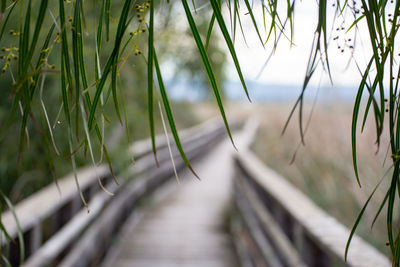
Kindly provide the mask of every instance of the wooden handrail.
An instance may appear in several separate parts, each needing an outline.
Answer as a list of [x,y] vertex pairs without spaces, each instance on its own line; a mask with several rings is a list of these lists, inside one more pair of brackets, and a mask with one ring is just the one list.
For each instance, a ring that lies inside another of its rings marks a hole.
[[[112,181],[111,175],[106,165],[99,166],[95,169],[91,167],[83,168],[78,171],[78,177],[83,192],[89,203],[90,213],[87,215],[87,210],[83,208],[74,183],[74,175],[68,175],[58,181],[62,191],[61,196],[54,184],[48,186],[16,205],[15,209],[24,237],[27,257],[26,266],[41,266],[55,260],[59,261],[60,254],[65,254],[69,246],[79,238],[82,233],[89,225],[93,224],[94,220],[103,213],[105,207],[122,198],[116,196],[129,187],[133,177],[142,177],[146,183],[135,191],[136,196],[147,192],[151,188],[157,187],[158,178],[173,174],[169,154],[163,137],[158,136],[158,160],[163,167],[157,169],[151,151],[151,140],[147,140],[138,142],[130,147],[136,157],[136,164],[120,174],[121,186],[116,186]],[[193,158],[206,149],[209,143],[219,139],[224,133],[223,124],[215,120],[211,120],[183,131],[181,135],[181,141],[189,158]],[[17,227],[10,211],[3,213],[2,220],[11,237],[17,238]],[[115,197],[110,197],[100,190],[98,184],[98,176],[106,185],[108,190],[115,193]],[[173,155],[179,169],[185,165],[180,160],[178,150],[173,145]],[[11,243],[11,254],[18,254],[19,250],[17,243]],[[153,179],[147,180],[151,175],[146,173],[158,174]],[[18,258],[16,255],[10,257]]]
[[[272,257],[276,263],[271,266],[299,266],[303,265],[312,266],[369,266],[373,267],[382,266],[391,266],[390,261],[381,253],[361,238],[355,235],[350,246],[347,262],[343,261],[346,242],[349,236],[349,230],[335,219],[317,206],[307,197],[285,179],[267,167],[250,151],[245,149],[236,155],[235,204],[246,229],[244,230],[253,241],[253,245],[260,247],[265,242],[269,244],[273,251],[272,255],[258,255],[258,260],[268,262],[268,257]],[[252,232],[258,226],[263,237],[255,236]]]

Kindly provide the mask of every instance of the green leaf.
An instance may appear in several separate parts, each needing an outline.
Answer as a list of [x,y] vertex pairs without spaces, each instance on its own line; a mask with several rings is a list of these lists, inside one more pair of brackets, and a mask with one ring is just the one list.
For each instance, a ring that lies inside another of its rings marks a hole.
[[233,60],[235,65],[236,70],[238,74],[243,87],[245,91],[249,101],[251,102],[247,88],[244,79],[234,47],[232,41],[230,37],[223,18],[221,12],[220,7],[217,1],[215,0],[210,0],[211,3],[215,17],[216,17],[217,21],[222,32],[226,43],[228,47]]
[[36,19],[36,24],[31,43],[28,54],[27,53],[27,58],[25,58],[26,62],[26,67],[30,65],[28,64],[31,60],[33,56],[36,46],[43,23],[47,9],[48,4],[48,0],[42,0],[39,9],[39,13],[37,18]]
[[111,0],[105,0],[105,17],[106,33],[106,40],[109,41],[110,21],[110,16],[111,9],[110,11],[111,4]]
[[76,136],[79,140],[78,135],[79,137],[79,111],[80,87],[80,79],[79,81],[80,73],[79,61],[80,62],[79,56],[78,39],[80,34],[79,30],[81,22],[80,21],[80,0],[76,0],[75,3],[74,12],[74,16],[72,26],[74,30],[72,32],[72,43],[73,57],[73,61],[75,80],[75,124]]
[[347,34],[352,28],[358,24],[358,22],[365,18],[365,15],[364,14],[360,16],[355,20],[354,21],[347,29],[346,32]]
[[[359,111],[363,92],[366,82],[366,80],[368,76],[368,71],[366,71],[363,75],[362,79],[359,86],[355,100],[353,111],[352,121],[351,132],[351,140],[352,152],[353,166],[358,185],[361,187],[361,185],[359,177],[357,161],[357,147],[356,143],[357,139],[357,124]],[[373,62],[372,58],[368,65],[367,70],[369,69]]]
[[[387,218],[387,225],[388,237],[389,245],[391,249],[393,255],[395,255],[395,244],[393,238],[393,214],[395,203],[397,181],[399,178],[399,163],[398,161],[394,163],[395,165],[391,183],[389,188],[388,191],[388,197]],[[393,258],[394,262],[399,261],[399,259]]]
[[76,166],[74,149],[73,149],[71,124],[69,104],[68,98],[67,87],[67,82],[65,79],[65,66],[66,64],[64,58],[65,58],[62,54],[61,57],[61,88],[63,104],[64,114],[66,122],[68,135],[68,140],[69,150],[71,158],[72,168],[73,168],[74,180],[79,194],[83,204],[86,207],[88,207],[87,203],[83,195],[83,193],[80,187],[77,175],[77,170]]
[[222,118],[223,116],[224,123],[233,146],[235,146],[233,140],[230,129],[228,124],[223,106],[222,101],[214,74],[209,59],[202,42],[201,38],[186,0],[182,0],[182,3],[194,38],[197,46],[208,77],[212,87]]
[[150,1],[150,13],[149,26],[148,33],[149,31],[148,40],[148,51],[147,68],[148,96],[148,112],[150,128],[150,133],[153,153],[157,166],[159,165],[157,158],[157,155],[155,139],[154,114],[153,93],[153,73],[154,51],[154,1]]
[[17,233],[19,242],[19,246],[20,254],[19,265],[21,265],[24,263],[25,255],[25,247],[24,243],[23,232],[21,227],[17,216],[13,205],[6,195],[0,190],[0,196],[3,198],[12,214],[16,224],[17,229]]
[[205,49],[208,50],[210,40],[212,32],[213,26],[214,26],[215,18],[216,18],[214,12],[210,21],[207,33],[207,35]]
[[355,232],[368,205],[374,194],[381,183],[383,179],[383,177],[378,184],[375,187],[364,204],[354,223],[352,228],[348,239],[346,244],[344,257],[345,259],[346,262],[347,260],[348,252],[350,245],[351,242]]
[[99,82],[97,86],[95,94],[89,114],[88,125],[89,130],[92,129],[95,117],[95,114],[99,100],[109,73],[112,69],[118,66],[114,65],[117,61],[120,47],[124,33],[126,29],[127,25],[128,16],[132,0],[126,0],[120,14],[117,30],[114,44],[112,52],[108,59]]
[[377,212],[371,224],[371,229],[372,229],[381,212],[383,209],[383,208],[387,201],[389,194],[389,190],[385,195],[385,196],[379,207]]
[[5,30],[5,28],[12,13],[16,5],[17,1],[15,1],[11,6],[9,11],[5,19],[0,32],[0,42],[2,38]]
[[185,153],[181,144],[177,129],[175,124],[174,119],[171,108],[169,103],[169,99],[166,91],[162,77],[161,71],[159,66],[157,56],[155,50],[154,51],[153,55],[154,57],[154,63],[159,86],[160,92],[164,107],[170,127],[172,133],[177,147],[179,152],[182,158],[186,165],[197,178],[200,179],[192,167]]
[[244,0],[245,3],[248,11],[250,15],[253,25],[256,31],[260,41],[263,46],[264,46],[264,43],[260,34],[257,23],[254,16],[252,9],[248,0]]

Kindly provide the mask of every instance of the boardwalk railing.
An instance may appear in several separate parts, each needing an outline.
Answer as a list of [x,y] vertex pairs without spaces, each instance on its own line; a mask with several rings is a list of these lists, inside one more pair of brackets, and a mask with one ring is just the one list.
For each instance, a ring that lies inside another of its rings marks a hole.
[[[86,199],[89,203],[90,213],[83,207],[76,190],[73,175],[60,179],[61,195],[54,184],[47,187],[18,204],[15,208],[19,221],[25,245],[26,266],[98,266],[112,243],[113,237],[129,216],[140,207],[140,201],[162,186],[174,174],[165,137],[158,137],[158,158],[160,166],[156,168],[151,149],[150,140],[136,143],[129,148],[136,158],[136,164],[118,175],[121,186],[115,185],[106,165],[95,168],[83,168],[77,173]],[[232,228],[234,242],[243,266],[391,266],[389,260],[375,249],[356,235],[353,239],[347,263],[343,261],[344,248],[350,231],[319,208],[298,190],[277,174],[263,165],[255,155],[247,149],[257,128],[255,124],[248,122],[245,141],[238,146],[240,151],[235,158],[234,200],[237,217]],[[214,120],[181,132],[182,143],[190,161],[204,153],[225,135],[224,126]],[[3,223],[12,237],[17,241],[18,233],[15,221],[11,213],[6,211],[2,218]],[[1,245],[12,254],[10,259],[13,266],[18,266],[20,251],[18,242],[11,242],[7,249],[3,237]],[[175,164],[178,170],[185,166],[176,149],[173,145],[172,150]],[[112,198],[100,190],[97,183],[98,176],[109,190],[115,194]],[[239,127],[238,122],[231,127]]]
[[[157,141],[159,168],[156,167],[152,153],[150,140],[142,141],[135,143],[129,148],[135,157],[137,163],[118,175],[120,186],[115,184],[107,166],[89,167],[79,170],[78,177],[83,194],[89,205],[90,213],[84,208],[76,190],[73,175],[69,175],[59,180],[61,195],[54,184],[50,185],[16,205],[15,209],[23,236],[25,247],[25,266],[92,266],[99,262],[110,245],[114,234],[132,212],[141,198],[153,191],[174,174],[165,136],[158,136]],[[202,124],[180,132],[182,144],[190,161],[205,152],[225,135],[225,126],[213,119]],[[1,219],[11,237],[18,241],[18,229],[12,214],[8,211],[4,213]],[[7,248],[2,237],[3,251],[9,251],[11,264],[16,267],[19,261],[20,249],[18,242],[11,242]],[[175,164],[178,170],[185,166],[175,146],[171,146]],[[107,189],[115,194],[112,198],[101,190],[98,184],[99,177]],[[235,122],[233,127],[238,126]]]
[[239,217],[232,226],[235,238],[235,243],[242,262],[242,266],[316,266],[320,267],[327,266],[392,266],[387,258],[373,247],[357,236],[354,236],[350,247],[347,263],[344,259],[345,246],[349,235],[349,230],[332,217],[318,207],[307,197],[283,178],[268,168],[249,150],[243,149],[237,155],[235,161],[236,165],[234,188],[235,208]]

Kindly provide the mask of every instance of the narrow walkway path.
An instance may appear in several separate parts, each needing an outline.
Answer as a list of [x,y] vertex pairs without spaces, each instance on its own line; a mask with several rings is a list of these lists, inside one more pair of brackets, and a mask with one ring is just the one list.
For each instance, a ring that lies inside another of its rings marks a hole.
[[198,266],[217,267],[221,266],[233,267],[237,266],[236,260],[225,224],[231,196],[232,163],[232,154],[234,150],[231,143],[226,140],[221,143],[199,160],[193,162],[194,168],[198,173],[202,180],[198,180],[190,173],[185,171],[180,174],[181,185],[173,184],[174,187],[167,196],[153,205],[130,233],[122,237],[122,248],[115,266],[122,267],[150,267],[158,266],[163,267],[178,266],[193,267]]

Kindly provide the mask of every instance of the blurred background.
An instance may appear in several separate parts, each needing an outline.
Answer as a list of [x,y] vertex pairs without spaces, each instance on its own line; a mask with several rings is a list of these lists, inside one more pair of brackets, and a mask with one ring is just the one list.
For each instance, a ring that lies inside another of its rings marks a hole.
[[[361,37],[364,30],[361,26],[356,38],[354,31],[344,32],[353,22],[345,14],[330,24],[331,29],[329,55],[332,81],[323,65],[319,66],[306,91],[304,111],[306,126],[305,145],[301,144],[297,111],[291,120],[286,131],[282,133],[292,108],[302,89],[317,20],[317,4],[313,1],[302,1],[297,5],[293,42],[286,36],[281,36],[275,51],[272,41],[263,47],[254,29],[252,22],[244,8],[240,10],[244,36],[237,30],[235,44],[252,103],[247,100],[226,46],[218,29],[214,27],[208,52],[223,98],[228,119],[232,120],[238,117],[256,117],[262,122],[252,149],[267,165],[279,173],[311,198],[318,205],[347,226],[351,227],[359,211],[374,188],[389,169],[388,140],[382,140],[379,150],[375,143],[376,134],[373,125],[369,120],[358,142],[358,159],[362,188],[358,187],[353,170],[350,139],[353,102],[361,76],[354,61],[365,67],[365,57],[371,52]],[[214,116],[220,115],[183,10],[177,0],[169,4],[163,3],[155,9],[157,18],[155,29],[156,47],[178,129],[183,129]],[[61,107],[53,104],[55,99],[60,99],[58,79],[59,73],[49,73],[46,78],[43,100],[50,116],[56,143],[62,156],[56,156],[50,145],[43,145],[44,140],[33,119],[29,123],[29,148],[24,151],[20,165],[16,167],[18,153],[19,123],[14,124],[2,144],[0,160],[0,187],[14,204],[66,174],[71,172],[71,164],[68,158],[68,146],[63,117],[56,115]],[[130,160],[123,151],[128,143],[148,137],[149,131],[147,108],[147,70],[145,61],[140,55],[129,57],[120,73],[120,98],[124,100],[128,120],[129,138],[115,115],[112,105],[105,107],[108,120],[105,129],[106,142],[116,171],[130,165]],[[389,250],[386,246],[386,219],[381,216],[371,230],[371,223],[386,193],[378,190],[361,222],[358,233],[385,254],[389,255]],[[88,66],[93,66],[94,36],[90,34],[95,30],[97,11],[94,6],[86,15],[88,40],[86,44]],[[0,91],[0,119],[4,122],[10,109],[11,75],[3,75],[0,86],[5,89]],[[203,38],[205,38],[212,12],[206,1],[195,1],[199,3],[194,16]],[[78,166],[83,166],[91,163],[86,150],[80,149],[76,154]],[[59,50],[56,46],[48,59],[49,63],[57,65]],[[15,40],[14,35],[7,35],[3,40],[4,47],[10,47]],[[160,134],[162,130],[159,112],[155,111],[156,132]],[[144,35],[138,40],[137,49],[146,51],[146,39]],[[32,103],[37,107],[31,117],[41,117],[40,101]],[[6,30],[6,34],[18,24],[17,20],[10,23]],[[333,21],[336,7],[332,6],[329,21]],[[254,8],[257,20],[261,21],[263,15]],[[55,10],[54,4],[50,2],[50,10]],[[382,188],[389,181],[384,179]]]

